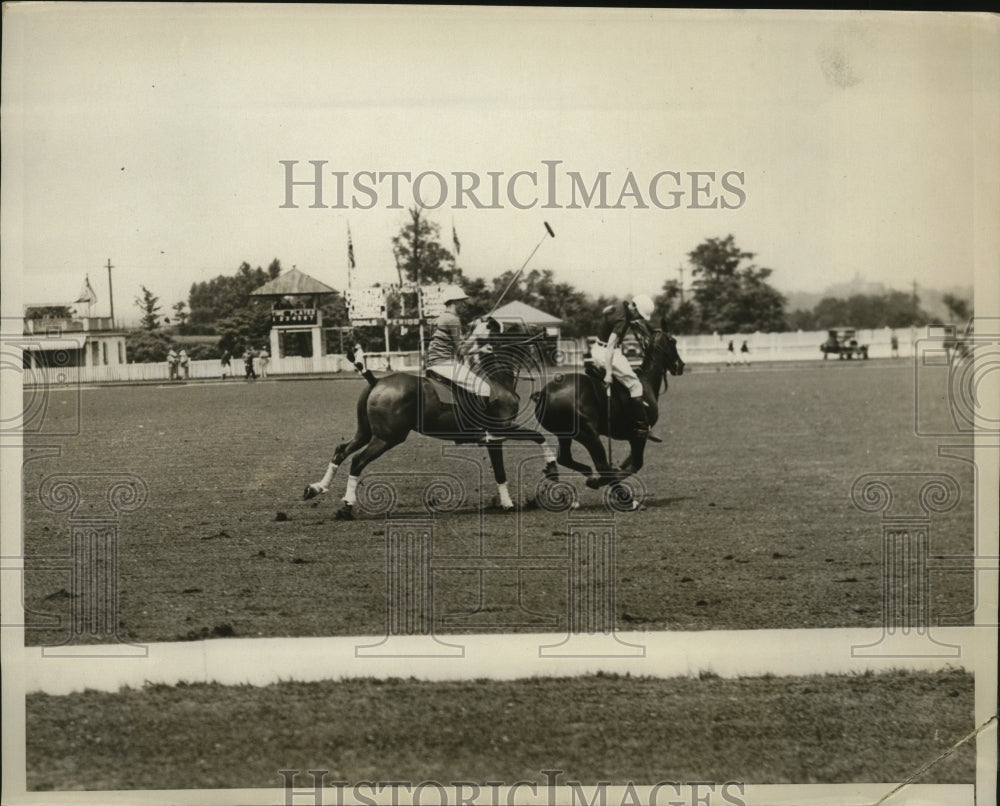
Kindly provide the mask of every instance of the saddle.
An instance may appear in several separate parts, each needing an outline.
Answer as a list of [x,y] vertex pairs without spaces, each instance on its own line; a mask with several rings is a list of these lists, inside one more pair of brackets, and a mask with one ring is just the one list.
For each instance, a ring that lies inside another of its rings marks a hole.
[[429,368],[425,373],[423,380],[425,395],[428,390],[432,391],[442,405],[447,406],[456,406],[456,388],[454,382],[449,378],[440,374]]
[[[626,386],[615,377],[611,385],[611,417],[615,426],[613,430],[616,438],[627,438],[627,431],[631,429],[632,415],[630,411],[630,394]],[[604,371],[592,361],[588,360],[584,362],[585,374],[592,384],[596,398],[601,402],[598,413],[600,430],[607,434],[608,424],[608,411],[605,403],[607,394],[604,384]],[[661,441],[650,432],[650,440]]]

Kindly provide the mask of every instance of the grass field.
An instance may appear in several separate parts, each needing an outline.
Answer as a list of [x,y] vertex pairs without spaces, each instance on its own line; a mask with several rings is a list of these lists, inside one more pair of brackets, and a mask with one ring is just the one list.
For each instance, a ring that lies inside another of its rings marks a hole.
[[[27,753],[28,789],[160,789],[280,787],[279,769],[329,770],[329,781],[506,781],[544,781],[541,770],[560,770],[559,782],[654,784],[660,780],[771,783],[883,782],[903,780],[972,730],[972,675],[952,669],[934,673],[900,672],[843,676],[723,679],[649,679],[606,675],[568,679],[431,683],[400,679],[276,684],[260,689],[211,685],[151,686],[108,694],[91,691],[69,697],[28,696]],[[970,742],[922,776],[917,783],[973,783],[976,742]],[[295,785],[311,787],[306,777]]]
[[[904,365],[835,362],[810,368],[697,372],[671,379],[657,431],[665,442],[650,445],[640,479],[646,489],[645,510],[617,516],[617,629],[680,630],[878,626],[881,622],[881,527],[878,515],[859,511],[850,501],[851,483],[863,473],[933,471],[954,475],[964,494],[958,508],[934,516],[931,555],[973,553],[972,469],[969,464],[937,457],[934,442],[913,436],[912,370]],[[373,515],[348,524],[332,520],[347,477],[343,468],[327,498],[303,503],[300,490],[321,476],[336,444],[352,433],[360,379],[54,390],[49,398],[48,430],[80,424],[79,435],[60,439],[61,456],[32,459],[24,468],[25,554],[53,556],[68,553],[68,517],[40,506],[38,488],[49,474],[133,473],[144,479],[150,491],[147,506],[121,518],[119,630],[123,639],[165,641],[221,636],[293,636],[377,634],[385,631],[385,518]],[[388,473],[398,499],[396,514],[422,514],[421,489],[442,472],[463,478],[469,498],[435,523],[435,554],[549,554],[566,550],[567,514],[556,512],[480,513],[479,496],[496,492],[483,448],[457,447],[416,435],[369,467],[365,477]],[[448,630],[538,630],[516,603],[551,620],[564,620],[566,592],[556,572],[506,573],[499,564],[495,573],[449,572],[435,574],[435,614],[478,612],[466,622],[452,622]],[[931,572],[931,617],[967,625],[973,602],[972,574]],[[73,593],[66,571],[30,570],[25,576],[25,605],[38,614],[67,615]],[[533,494],[544,462],[537,449],[518,445],[507,452],[513,492],[522,502]],[[583,516],[605,513],[602,497],[565,472],[578,490]],[[59,629],[28,629],[28,644],[56,643],[65,637]],[[107,504],[86,496],[78,514],[103,514]],[[616,444],[616,460],[623,460],[627,445]]]

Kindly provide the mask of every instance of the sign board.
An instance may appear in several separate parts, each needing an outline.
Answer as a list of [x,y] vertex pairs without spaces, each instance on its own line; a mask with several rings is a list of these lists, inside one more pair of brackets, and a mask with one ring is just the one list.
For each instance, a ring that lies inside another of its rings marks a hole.
[[358,325],[372,323],[364,320],[375,320],[375,324],[386,318],[386,310],[385,289],[380,287],[367,287],[361,288],[347,289],[345,293],[349,318],[353,324]]
[[451,288],[450,284],[445,285],[423,286],[420,288],[421,300],[421,311],[426,320],[434,319],[441,315],[445,310],[443,298],[446,289]]
[[313,325],[317,323],[317,310],[314,308],[301,308],[299,309],[280,309],[272,310],[271,315],[271,321],[273,326],[287,325]]

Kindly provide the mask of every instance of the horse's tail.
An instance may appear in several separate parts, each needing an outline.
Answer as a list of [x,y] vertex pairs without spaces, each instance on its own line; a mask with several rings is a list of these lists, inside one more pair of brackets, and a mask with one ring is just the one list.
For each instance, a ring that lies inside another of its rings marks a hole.
[[351,350],[347,350],[346,356],[356,370],[368,383],[370,387],[374,387],[377,382],[376,378],[370,370],[360,361],[355,361],[355,353]]

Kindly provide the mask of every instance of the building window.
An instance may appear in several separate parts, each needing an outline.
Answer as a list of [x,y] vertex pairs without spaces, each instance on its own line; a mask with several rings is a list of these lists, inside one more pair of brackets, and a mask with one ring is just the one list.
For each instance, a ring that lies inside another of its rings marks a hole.
[[117,342],[118,354],[118,362],[120,365],[125,363],[124,354],[124,344],[121,340]]
[[103,365],[108,365],[108,359],[107,342],[101,342],[102,350],[102,361]]

